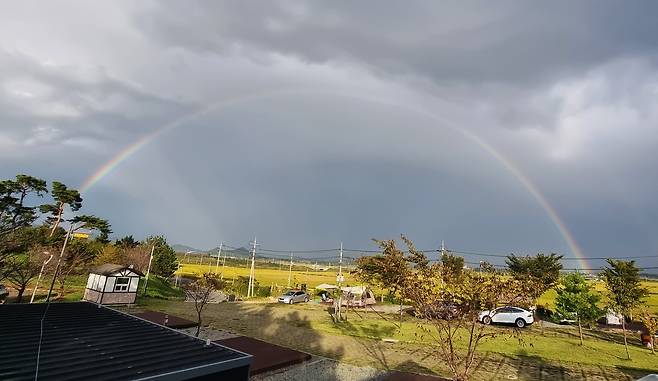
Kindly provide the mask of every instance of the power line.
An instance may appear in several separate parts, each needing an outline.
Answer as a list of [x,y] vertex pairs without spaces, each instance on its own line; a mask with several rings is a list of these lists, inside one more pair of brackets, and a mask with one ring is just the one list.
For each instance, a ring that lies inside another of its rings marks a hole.
[[263,252],[282,253],[291,253],[289,252],[297,253],[318,253],[340,251],[338,250],[340,249],[337,248],[333,249],[324,249],[302,250],[283,250],[265,249],[261,249],[259,250]]
[[[338,254],[333,256],[309,257],[295,256],[298,260],[307,261],[330,259],[338,259],[340,248],[313,249],[295,250],[289,250],[259,248],[259,252],[268,254],[255,256],[259,258],[277,257],[288,259],[289,253],[302,254],[326,253],[335,252]],[[634,256],[589,257],[587,258],[563,257],[560,259],[564,261],[599,260],[614,259],[620,260],[637,259],[658,258],[658,255],[638,255]],[[506,258],[511,254],[471,251],[456,249],[446,249],[445,252],[464,255],[481,257],[502,258]],[[343,252],[366,254],[381,253],[383,250],[369,249],[344,248]],[[415,250],[430,255],[442,253],[440,249],[431,249],[427,250]],[[224,248],[231,250],[241,250],[248,251],[243,247],[238,247],[224,244]],[[581,268],[576,270],[591,271],[600,269],[589,269]],[[358,258],[345,256],[343,257],[346,259],[356,260]],[[400,250],[404,253],[410,253],[410,250]],[[642,268],[645,269],[652,269],[652,267]]]
[[[476,252],[468,251],[452,250],[448,250],[449,252],[461,254],[488,257],[495,257],[506,258],[511,254],[499,254]],[[607,257],[591,257],[583,258],[586,260],[594,260],[617,259],[630,259],[653,258],[658,258],[658,255],[640,255],[636,256],[629,256]],[[569,257],[564,257],[560,260],[582,260],[581,258]]]

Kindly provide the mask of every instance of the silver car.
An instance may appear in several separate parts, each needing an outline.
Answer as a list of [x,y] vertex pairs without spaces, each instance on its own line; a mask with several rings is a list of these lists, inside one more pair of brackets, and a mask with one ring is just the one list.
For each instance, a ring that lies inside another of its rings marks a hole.
[[309,302],[309,296],[306,292],[299,290],[290,290],[279,297],[278,300],[279,303],[291,304],[301,302]]

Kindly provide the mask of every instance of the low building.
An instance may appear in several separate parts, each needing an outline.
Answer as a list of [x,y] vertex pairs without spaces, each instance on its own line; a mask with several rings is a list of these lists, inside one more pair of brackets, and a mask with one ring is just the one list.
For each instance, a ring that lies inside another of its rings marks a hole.
[[0,321],[3,329],[0,335],[0,380],[28,381],[37,380],[139,380],[172,381],[248,380],[252,356],[209,341],[205,341],[186,334],[107,307],[87,302],[68,302],[70,303],[10,304],[0,305]]
[[140,278],[143,274],[132,267],[113,264],[105,264],[95,268],[90,272],[83,297],[84,300],[100,304],[131,304],[135,302]]

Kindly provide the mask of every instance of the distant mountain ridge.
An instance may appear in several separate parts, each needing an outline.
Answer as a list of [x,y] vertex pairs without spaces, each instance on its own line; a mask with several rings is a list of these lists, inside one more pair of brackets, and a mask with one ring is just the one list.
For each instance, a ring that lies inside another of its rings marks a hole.
[[[192,247],[187,245],[181,244],[173,244],[172,247],[176,252],[184,253],[189,252],[199,253],[203,253],[216,256],[219,250],[219,246],[208,250],[203,250]],[[231,257],[248,257],[251,255],[249,249],[242,247],[235,249],[228,249],[224,247],[222,250],[222,254]]]
[[196,252],[206,252],[203,250],[197,249],[190,246],[185,245],[181,244],[174,244],[170,246],[177,252],[187,252],[191,251]]

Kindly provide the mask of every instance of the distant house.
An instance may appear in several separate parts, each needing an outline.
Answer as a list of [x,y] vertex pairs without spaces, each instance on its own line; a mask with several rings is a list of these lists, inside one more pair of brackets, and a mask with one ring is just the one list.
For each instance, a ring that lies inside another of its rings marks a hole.
[[83,299],[84,300],[100,304],[130,304],[135,302],[137,292],[140,278],[144,274],[131,267],[113,264],[105,264],[95,268],[90,272],[84,294]]

